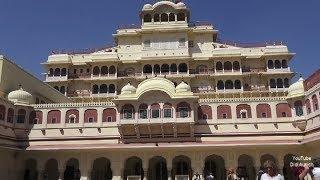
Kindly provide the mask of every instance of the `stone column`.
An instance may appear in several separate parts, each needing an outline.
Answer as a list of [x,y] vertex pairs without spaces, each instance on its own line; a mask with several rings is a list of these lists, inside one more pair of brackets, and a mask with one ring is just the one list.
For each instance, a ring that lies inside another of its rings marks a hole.
[[98,120],[97,118],[98,125],[100,128],[103,124],[103,119],[102,115],[103,113],[103,109],[101,108],[97,108],[97,116]]
[[144,174],[143,180],[147,180],[148,179],[148,175],[149,161],[147,157],[144,157],[143,161],[143,165],[141,166],[143,166],[143,170]]
[[84,111],[86,111],[82,108],[79,108],[79,122],[81,127],[85,126],[84,125]]
[[257,116],[257,109],[256,111],[257,104],[256,103],[252,103],[251,106],[252,111],[251,109],[252,113],[251,111],[252,119],[255,119],[256,122]]
[[63,180],[64,178],[64,169],[59,169],[59,180]]
[[277,118],[276,105],[276,103],[272,102],[270,103],[271,113],[271,117],[273,118]]
[[122,178],[122,171],[123,169],[120,162],[111,162],[111,167],[113,175],[112,180],[122,180],[123,176]]
[[64,109],[61,109],[61,124],[62,128],[66,127],[66,111],[68,110]]

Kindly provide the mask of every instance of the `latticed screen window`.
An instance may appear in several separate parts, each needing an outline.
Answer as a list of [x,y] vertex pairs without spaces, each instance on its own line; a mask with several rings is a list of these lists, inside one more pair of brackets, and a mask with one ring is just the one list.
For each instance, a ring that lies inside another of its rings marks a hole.
[[164,118],[172,118],[172,109],[164,109]]
[[160,118],[160,110],[158,109],[154,109],[156,110],[152,110],[152,118]]
[[110,116],[107,117],[107,122],[113,122],[112,117]]
[[189,116],[189,112],[187,107],[183,107],[179,108],[179,113],[181,118],[187,118]]
[[227,119],[227,114],[223,114],[223,119]]
[[282,112],[282,117],[287,117],[286,112]]
[[145,109],[141,110],[140,110],[139,114],[139,118],[142,119],[147,119],[147,110]]
[[303,110],[302,106],[296,106],[295,108],[296,112],[296,116],[302,116],[303,114]]
[[123,118],[126,119],[132,119],[133,118],[133,114],[132,110],[129,109],[125,109],[123,113]]

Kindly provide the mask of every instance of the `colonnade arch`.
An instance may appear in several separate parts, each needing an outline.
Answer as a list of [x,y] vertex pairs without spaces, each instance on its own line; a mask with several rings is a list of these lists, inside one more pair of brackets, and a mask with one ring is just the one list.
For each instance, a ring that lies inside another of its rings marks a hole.
[[252,180],[256,179],[256,173],[254,165],[254,161],[252,157],[248,155],[244,154],[243,154],[239,156],[238,161],[237,173],[239,178],[243,178],[245,179]]
[[175,179],[176,176],[189,176],[189,179],[193,178],[192,177],[193,172],[191,166],[191,161],[189,157],[182,155],[175,157],[172,162],[172,179]]
[[103,157],[102,157],[94,160],[91,172],[91,179],[89,180],[111,180],[113,176],[113,174],[111,168],[111,164],[110,160]]
[[206,177],[211,174],[216,178],[214,179],[226,179],[226,174],[225,163],[223,157],[216,155],[211,155],[207,157],[206,158],[204,164],[203,176]]
[[167,164],[166,159],[160,156],[156,156],[152,158],[149,161],[148,175],[148,179],[153,180],[167,180],[168,178]]
[[81,174],[79,167],[79,161],[77,159],[73,158],[72,158],[67,161],[64,173],[64,180],[80,180]]

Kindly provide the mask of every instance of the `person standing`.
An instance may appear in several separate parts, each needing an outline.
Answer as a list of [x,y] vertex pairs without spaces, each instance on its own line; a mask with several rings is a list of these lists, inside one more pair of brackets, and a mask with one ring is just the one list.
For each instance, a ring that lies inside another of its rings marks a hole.
[[273,162],[269,160],[264,163],[265,172],[267,173],[262,174],[261,179],[262,180],[284,180],[284,177],[282,175],[278,174],[277,169],[274,162]]

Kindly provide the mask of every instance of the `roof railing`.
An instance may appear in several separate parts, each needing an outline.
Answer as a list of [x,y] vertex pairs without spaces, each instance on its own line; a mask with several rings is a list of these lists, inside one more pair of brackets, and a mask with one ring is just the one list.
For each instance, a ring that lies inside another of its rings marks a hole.
[[115,45],[107,45],[109,46],[105,46],[100,48],[91,48],[83,49],[67,50],[55,50],[51,51],[50,55],[61,54],[75,55],[78,54],[89,54],[100,51],[105,50],[108,52],[112,52],[111,48],[115,47],[113,46]]
[[258,47],[275,46],[285,45],[286,44],[282,41],[267,42],[263,43],[264,42],[248,43],[238,42],[226,40],[217,39],[219,40],[215,41],[221,44],[233,46],[238,47],[249,48]]

